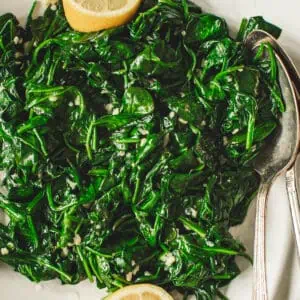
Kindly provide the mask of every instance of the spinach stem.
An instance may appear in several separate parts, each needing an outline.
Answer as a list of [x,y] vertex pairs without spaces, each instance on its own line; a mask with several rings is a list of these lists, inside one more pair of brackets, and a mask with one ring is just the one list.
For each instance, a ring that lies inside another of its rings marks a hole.
[[86,149],[89,160],[92,160],[92,153],[90,144],[93,131],[94,124],[94,120],[90,123],[87,134],[86,141],[85,146],[86,144]]
[[37,129],[33,129],[33,131],[39,142],[41,149],[42,152],[45,157],[49,156],[48,155],[48,153],[46,149],[46,145],[45,142],[38,132]]
[[105,253],[95,250],[88,246],[86,246],[85,249],[94,254],[98,256],[100,256],[106,258],[112,258],[113,256],[113,255]]
[[200,226],[195,223],[184,217],[180,217],[178,220],[187,228],[197,233],[201,238],[205,238],[206,237],[206,233]]
[[248,150],[252,147],[254,135],[255,121],[255,117],[252,115],[250,115],[248,122],[247,136],[246,141],[246,150]]
[[94,282],[94,280],[92,274],[90,270],[89,265],[85,258],[84,257],[82,252],[79,246],[78,247],[77,245],[76,250],[79,256],[84,268],[88,278],[90,282]]

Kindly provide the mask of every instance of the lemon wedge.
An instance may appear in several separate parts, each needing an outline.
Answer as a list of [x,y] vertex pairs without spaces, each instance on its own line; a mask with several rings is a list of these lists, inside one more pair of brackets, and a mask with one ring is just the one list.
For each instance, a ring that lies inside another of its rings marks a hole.
[[136,284],[138,285],[133,285],[125,287],[117,291],[106,298],[106,300],[173,300],[173,298],[163,289],[157,286],[149,284]]
[[93,32],[105,29],[116,27],[124,24],[131,20],[138,9],[140,5],[142,0],[63,0],[63,4],[65,12],[66,17],[71,27],[75,30],[82,32]]

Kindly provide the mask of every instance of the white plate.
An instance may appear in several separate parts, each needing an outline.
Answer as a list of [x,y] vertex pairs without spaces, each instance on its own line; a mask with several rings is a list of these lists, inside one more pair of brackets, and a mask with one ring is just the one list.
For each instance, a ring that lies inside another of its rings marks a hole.
[[[299,264],[297,264],[287,197],[283,178],[279,178],[272,189],[270,195],[268,217],[267,252],[268,268],[268,280],[270,300],[300,300],[299,280],[300,276]],[[195,0],[207,11],[215,13],[226,18],[234,32],[237,28],[243,16],[263,15],[267,19],[283,28],[283,34],[280,40],[300,69],[300,1],[296,0],[220,0]],[[22,276],[14,272],[9,268],[0,264],[0,300],[14,300],[22,298],[33,300],[99,300],[105,295],[104,291],[97,290],[96,286],[87,282],[83,282],[76,286],[63,286],[57,281],[45,282],[38,284],[32,283]],[[234,280],[226,290],[226,295],[232,300],[246,300],[251,299],[252,269],[248,264],[242,264],[244,271],[238,278]],[[1,0],[0,14],[7,12],[13,12],[24,22],[33,0]],[[247,247],[250,253],[252,252],[253,236],[253,206],[245,224],[239,228],[234,228],[234,233]]]

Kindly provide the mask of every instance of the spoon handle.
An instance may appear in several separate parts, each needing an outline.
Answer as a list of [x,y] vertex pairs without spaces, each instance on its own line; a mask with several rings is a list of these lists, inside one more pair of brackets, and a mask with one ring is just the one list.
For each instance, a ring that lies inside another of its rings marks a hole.
[[286,184],[288,195],[293,224],[296,242],[298,253],[299,259],[300,257],[300,204],[298,199],[299,199],[297,191],[297,183],[296,172],[295,167],[296,169],[297,161],[294,166],[289,170],[287,171],[286,176]]
[[255,231],[254,252],[254,275],[253,296],[253,300],[267,300],[268,298],[267,288],[266,269],[265,243],[265,230],[266,212],[267,198],[270,186],[270,182],[262,182],[259,189],[257,198],[256,217]]

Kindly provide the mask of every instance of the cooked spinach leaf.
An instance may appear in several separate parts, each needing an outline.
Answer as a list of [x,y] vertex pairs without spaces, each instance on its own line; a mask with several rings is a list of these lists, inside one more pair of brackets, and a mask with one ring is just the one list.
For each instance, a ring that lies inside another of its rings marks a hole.
[[8,226],[0,225],[0,260],[10,265],[34,282],[58,278],[64,283],[75,284],[85,279],[96,280],[99,288],[107,287],[111,291],[128,284],[146,282],[157,284],[169,290],[177,289],[185,295],[195,295],[197,299],[224,298],[219,290],[239,274],[239,269],[235,261],[236,256],[242,256],[250,260],[243,245],[232,237],[229,230],[232,226],[242,223],[259,184],[259,178],[251,163],[277,127],[280,115],[285,109],[277,77],[277,66],[273,50],[269,44],[262,44],[254,58],[245,47],[242,42],[253,29],[265,29],[278,38],[280,30],[260,17],[243,20],[237,39],[229,36],[227,25],[224,19],[205,13],[196,5],[184,0],[144,0],[136,17],[126,26],[95,33],[86,34],[75,32],[68,26],[60,3],[55,11],[49,7],[43,16],[33,20],[31,13],[24,30],[12,14],[0,16],[0,164],[2,189],[0,207],[10,218]]

